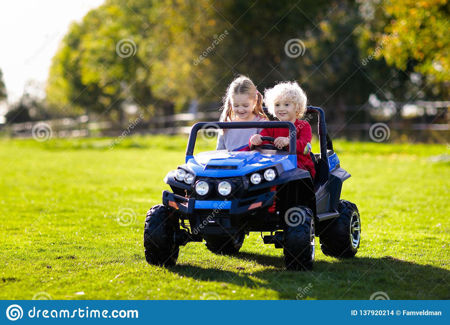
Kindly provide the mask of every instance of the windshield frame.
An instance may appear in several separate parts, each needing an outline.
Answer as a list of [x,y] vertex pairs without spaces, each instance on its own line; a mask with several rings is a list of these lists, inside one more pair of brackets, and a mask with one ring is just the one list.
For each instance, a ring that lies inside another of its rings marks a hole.
[[203,130],[207,130],[211,131],[213,129],[217,130],[222,129],[236,129],[259,128],[263,129],[266,128],[287,128],[289,131],[289,142],[290,140],[288,155],[296,155],[296,129],[295,125],[291,122],[279,121],[253,121],[251,122],[201,122],[194,124],[191,130],[186,151],[186,157],[193,156],[197,135],[198,131]]

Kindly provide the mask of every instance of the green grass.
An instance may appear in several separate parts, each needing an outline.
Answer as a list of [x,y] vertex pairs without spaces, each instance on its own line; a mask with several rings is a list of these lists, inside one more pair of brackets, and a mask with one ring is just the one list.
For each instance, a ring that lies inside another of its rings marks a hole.
[[[363,143],[336,141],[335,146],[343,167],[353,175],[344,185],[342,197],[357,204],[362,217],[363,235],[361,246],[356,258],[349,260],[340,260],[324,256],[318,248],[314,270],[310,272],[290,272],[283,268],[282,250],[263,244],[259,234],[252,234],[246,239],[240,254],[234,257],[213,255],[202,243],[191,243],[181,249],[177,266],[168,269],[147,265],[143,255],[143,227],[146,211],[152,206],[160,203],[162,190],[168,188],[163,181],[165,174],[183,162],[186,137],[129,137],[109,148],[115,139],[52,140],[40,143],[33,140],[0,140],[0,199],[1,237],[0,261],[0,299],[31,299],[36,295],[48,295],[54,299],[352,299],[368,299],[374,292],[383,291],[392,299],[450,299],[449,274],[449,148],[443,145],[418,145]],[[202,150],[210,145],[202,143]]]

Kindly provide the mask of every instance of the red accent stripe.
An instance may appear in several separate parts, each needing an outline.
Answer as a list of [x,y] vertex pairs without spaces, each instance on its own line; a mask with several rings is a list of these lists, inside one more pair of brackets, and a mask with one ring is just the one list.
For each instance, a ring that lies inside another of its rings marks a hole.
[[[268,208],[268,210],[270,213],[274,213],[276,209],[276,200],[275,197],[272,205],[272,206]],[[270,189],[271,192],[276,192],[277,188],[277,186],[272,186]]]

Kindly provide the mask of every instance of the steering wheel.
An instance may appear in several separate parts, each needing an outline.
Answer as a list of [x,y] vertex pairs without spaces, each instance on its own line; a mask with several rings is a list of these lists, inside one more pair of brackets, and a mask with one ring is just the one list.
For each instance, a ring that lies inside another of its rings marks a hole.
[[[271,150],[280,150],[273,144],[263,144],[256,146],[262,149]],[[262,136],[261,139],[263,141],[268,141],[273,143],[275,139],[274,137],[266,136]]]

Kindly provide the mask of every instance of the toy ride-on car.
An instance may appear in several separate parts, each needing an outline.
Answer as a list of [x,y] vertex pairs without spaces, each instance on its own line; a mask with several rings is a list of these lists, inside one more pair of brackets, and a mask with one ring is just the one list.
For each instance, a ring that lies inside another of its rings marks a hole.
[[[320,154],[311,154],[317,174],[312,180],[309,172],[297,167],[296,144],[296,127],[290,122],[271,121],[261,122],[237,122],[197,123],[192,128],[187,146],[185,163],[167,174],[165,181],[173,191],[163,191],[162,204],[152,207],[146,217],[144,235],[145,257],[149,264],[168,266],[176,264],[180,246],[192,241],[197,242],[206,241],[207,248],[217,254],[236,254],[241,247],[246,234],[250,232],[271,233],[262,237],[265,244],[274,244],[276,248],[283,248],[285,265],[288,270],[307,270],[312,268],[315,254],[315,237],[319,236],[322,253],[333,257],[346,258],[355,256],[361,240],[361,222],[356,204],[340,199],[343,181],[350,177],[349,173],[342,169],[327,132],[324,112],[321,108],[308,106],[307,113],[317,114],[320,149]],[[274,138],[264,137],[266,143],[250,151],[234,151],[220,150],[200,153],[194,156],[194,148],[198,131],[209,127],[222,129],[241,128],[289,128],[289,149],[278,150],[274,145],[266,144]]]

